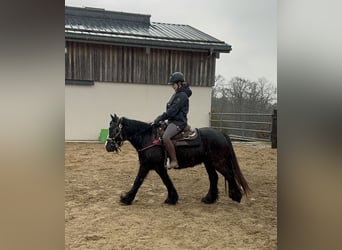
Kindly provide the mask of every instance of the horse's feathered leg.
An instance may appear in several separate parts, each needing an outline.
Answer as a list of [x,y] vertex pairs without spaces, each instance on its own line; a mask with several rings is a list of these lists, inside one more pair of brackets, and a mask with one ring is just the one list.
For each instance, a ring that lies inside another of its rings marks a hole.
[[219,158],[222,160],[215,162],[215,166],[216,170],[222,174],[225,178],[228,183],[229,189],[229,197],[235,201],[240,202],[243,194],[247,194],[250,190],[249,186],[242,173],[239,167],[235,153],[230,138],[225,134],[223,134],[227,142],[226,148],[223,152],[227,152]]
[[176,190],[169,176],[165,167],[164,166],[160,166],[160,167],[155,168],[155,170],[161,178],[168,191],[168,195],[166,201],[165,199],[165,203],[174,205],[177,203],[178,199],[178,195]]
[[130,205],[134,199],[138,191],[149,171],[150,170],[144,167],[145,166],[140,166],[139,170],[133,185],[130,191],[128,191],[125,195],[121,195],[120,200],[123,203],[127,205]]
[[225,159],[225,156],[222,156],[221,159],[213,163],[216,170],[224,176],[226,182],[228,182],[229,192],[229,197],[233,200],[239,202],[241,201],[242,195],[242,194],[236,183],[234,176],[234,173],[232,169],[232,165],[229,159]]
[[232,161],[230,160],[229,159],[228,168],[228,175],[226,178],[227,183],[228,181],[229,193],[229,197],[233,200],[239,202],[240,202],[243,194],[242,191],[243,190],[239,188],[236,182],[235,175],[233,169],[234,166]]
[[[229,137],[225,133],[224,135],[226,138],[228,144],[229,152],[228,159],[229,163],[228,166],[234,181],[232,182],[233,184],[233,188],[232,193],[230,189],[229,195],[232,199],[238,201],[239,203],[243,194],[247,195],[251,190],[243,174],[242,173],[238,163],[237,159],[233,146]],[[234,195],[236,198],[238,199],[234,199]],[[229,188],[231,187],[230,185]]]
[[217,185],[218,181],[218,176],[215,169],[214,168],[209,162],[205,162],[205,167],[209,177],[210,185],[209,190],[206,196],[202,198],[202,200],[201,201],[208,204],[214,203],[217,201],[218,195],[218,189]]

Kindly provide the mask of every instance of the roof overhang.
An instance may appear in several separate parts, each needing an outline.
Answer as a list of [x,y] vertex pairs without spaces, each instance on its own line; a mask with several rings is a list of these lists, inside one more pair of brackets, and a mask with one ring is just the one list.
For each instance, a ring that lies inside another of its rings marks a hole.
[[181,50],[186,51],[193,51],[215,53],[228,53],[232,50],[231,46],[223,42],[222,43],[201,41],[180,41],[172,39],[162,39],[142,37],[138,37],[136,36],[133,38],[129,36],[120,35],[120,36],[115,35],[94,33],[95,32],[86,32],[82,31],[66,30],[65,33],[65,40],[70,41],[88,43],[104,44],[120,46],[137,47],[145,47],[161,49]]

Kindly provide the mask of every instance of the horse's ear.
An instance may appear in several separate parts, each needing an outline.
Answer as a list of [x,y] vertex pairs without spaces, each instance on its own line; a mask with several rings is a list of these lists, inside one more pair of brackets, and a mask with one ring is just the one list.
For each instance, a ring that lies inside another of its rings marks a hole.
[[111,113],[110,115],[112,119],[113,120],[118,118],[116,114],[114,114],[114,117]]
[[114,117],[111,113],[110,115],[113,121]]

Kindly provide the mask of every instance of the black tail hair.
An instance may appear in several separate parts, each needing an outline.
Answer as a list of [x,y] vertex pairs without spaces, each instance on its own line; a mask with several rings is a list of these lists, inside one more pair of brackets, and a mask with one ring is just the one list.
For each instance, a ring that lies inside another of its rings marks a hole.
[[227,134],[223,133],[228,143],[229,147],[229,151],[230,153],[234,176],[237,185],[241,187],[245,195],[247,196],[248,193],[252,192],[252,191],[249,186],[240,169],[235,152],[230,138]]

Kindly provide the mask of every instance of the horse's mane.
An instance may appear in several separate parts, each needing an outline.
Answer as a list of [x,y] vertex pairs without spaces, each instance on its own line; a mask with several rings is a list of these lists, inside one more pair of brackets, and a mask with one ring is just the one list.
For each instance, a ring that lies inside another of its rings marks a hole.
[[132,119],[129,119],[125,117],[122,117],[122,124],[125,125],[130,128],[130,129],[133,133],[137,133],[147,131],[145,132],[152,130],[152,127],[150,123],[147,123],[145,122]]

